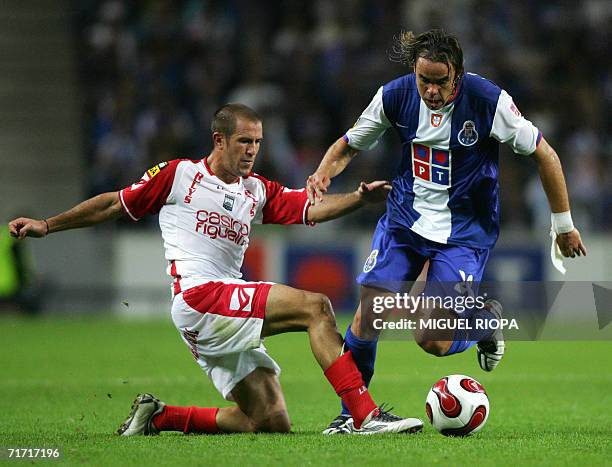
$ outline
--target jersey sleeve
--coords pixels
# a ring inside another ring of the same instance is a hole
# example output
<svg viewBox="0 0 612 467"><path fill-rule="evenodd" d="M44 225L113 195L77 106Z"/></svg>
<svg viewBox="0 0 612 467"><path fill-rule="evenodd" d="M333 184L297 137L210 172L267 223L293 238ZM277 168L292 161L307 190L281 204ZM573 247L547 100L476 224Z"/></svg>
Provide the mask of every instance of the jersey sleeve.
<svg viewBox="0 0 612 467"><path fill-rule="evenodd" d="M148 214L157 214L166 203L171 193L174 180L179 160L175 160L170 162L163 162L146 171L141 179L130 186L123 189L119 192L121 202L124 210L132 220L136 221Z"/></svg>
<svg viewBox="0 0 612 467"><path fill-rule="evenodd" d="M266 224L304 224L313 225L307 221L307 215L310 204L305 189L296 190L287 188L276 182L268 180L256 174L256 177L263 185L265 193L265 202L261 210L261 214L254 219L254 222Z"/></svg>
<svg viewBox="0 0 612 467"><path fill-rule="evenodd" d="M347 131L344 137L351 148L359 150L368 150L374 148L377 144L378 140L391 125L384 112L383 101L383 87L381 86L368 106L363 112L353 127Z"/></svg>
<svg viewBox="0 0 612 467"><path fill-rule="evenodd" d="M542 136L540 131L528 120L523 117L514 103L512 98L506 91L502 90L498 99L491 131L491 137L502 143L507 143L515 153L522 155L529 155L534 152Z"/></svg>

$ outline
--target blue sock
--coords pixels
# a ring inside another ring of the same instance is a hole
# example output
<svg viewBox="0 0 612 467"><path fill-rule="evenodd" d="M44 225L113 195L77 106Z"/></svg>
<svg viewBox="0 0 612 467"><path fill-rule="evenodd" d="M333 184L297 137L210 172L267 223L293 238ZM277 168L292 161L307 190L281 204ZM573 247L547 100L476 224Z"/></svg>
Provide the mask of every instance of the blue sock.
<svg viewBox="0 0 612 467"><path fill-rule="evenodd" d="M455 338L451 346L445 355L448 356L454 354L463 352L477 343L476 341L465 340L465 330L457 330L456 335L455 333Z"/></svg>
<svg viewBox="0 0 612 467"><path fill-rule="evenodd" d="M487 320L496 318L492 313L485 309L481 309L472 313L468 320L469 325L473 329L457 329L455 333L454 340L451 346L447 352L446 356L462 352L473 346L478 342L491 336L495 330L489 329L484 325L485 329L476 329L476 319Z"/></svg>
<svg viewBox="0 0 612 467"><path fill-rule="evenodd" d="M345 337L345 345L351 352L357 367L361 373L366 386L368 387L373 375L375 362L378 338L372 341L361 339L353 334L349 324ZM350 415L350 412L342 401L342 414Z"/></svg>

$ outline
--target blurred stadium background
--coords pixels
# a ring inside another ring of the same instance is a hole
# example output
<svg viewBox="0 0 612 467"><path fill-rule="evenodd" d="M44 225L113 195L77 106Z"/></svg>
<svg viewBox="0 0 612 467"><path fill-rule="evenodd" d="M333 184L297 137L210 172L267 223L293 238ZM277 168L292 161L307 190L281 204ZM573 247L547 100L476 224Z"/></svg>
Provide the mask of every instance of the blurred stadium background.
<svg viewBox="0 0 612 467"><path fill-rule="evenodd" d="M0 11L0 159L2 166L0 218L3 224L16 215L46 217L64 210L88 196L129 185L156 162L182 157L200 159L210 151L209 117L220 104L239 100L263 113L265 140L256 171L294 187L302 187L329 145L351 125L382 83L408 71L387 58L394 36L403 28L418 32L438 26L456 34L463 45L467 70L489 77L511 93L522 112L540 128L559 153L565 167L575 220L589 249L589 257L571 262L566 279L603 281L612 279L612 145L611 135L612 71L609 49L612 21L612 4L607 0L561 1L446 0L443 8L427 0L255 1L85 0L75 1L5 0ZM21 255L41 311L48 313L114 311L125 314L168 313L169 289L156 218L133 224L127 221L88 230L73 231L23 243ZM312 230L304 227L257 228L245 267L246 278L278 281L329 294L337 309L351 311L357 299L353 279L365 259L380 208L372 208ZM502 148L502 236L487 270L489 280L561 280L549 263L549 213L534 164ZM333 185L334 192L353 189L361 179L392 177L400 153L396 136L390 132L376 150L361 154ZM12 245L5 240L3 262Z"/></svg>

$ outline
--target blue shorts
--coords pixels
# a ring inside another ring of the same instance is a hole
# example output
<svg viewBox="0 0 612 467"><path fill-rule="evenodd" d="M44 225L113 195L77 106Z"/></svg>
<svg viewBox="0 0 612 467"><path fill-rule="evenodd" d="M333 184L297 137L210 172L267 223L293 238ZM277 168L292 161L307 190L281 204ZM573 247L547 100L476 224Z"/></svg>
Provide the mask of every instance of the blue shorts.
<svg viewBox="0 0 612 467"><path fill-rule="evenodd" d="M362 285L380 288L394 292L404 291L406 283L416 281L426 261L429 260L429 266L424 294L437 296L443 294L449 296L455 296L462 293L456 285L469 283L473 293L478 293L478 285L481 281L490 250L457 245L442 244L426 239L409 229L397 226L390 226L385 214L379 221L373 237L371 252L364 265L362 271L357 278L357 282Z"/></svg>

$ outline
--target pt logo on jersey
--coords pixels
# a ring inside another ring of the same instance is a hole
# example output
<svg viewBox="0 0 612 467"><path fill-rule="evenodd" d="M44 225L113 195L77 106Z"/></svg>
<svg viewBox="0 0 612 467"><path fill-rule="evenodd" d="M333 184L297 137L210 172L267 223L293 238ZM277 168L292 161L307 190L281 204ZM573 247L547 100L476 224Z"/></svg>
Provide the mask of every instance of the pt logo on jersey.
<svg viewBox="0 0 612 467"><path fill-rule="evenodd" d="M252 311L252 302L254 294L256 287L243 287L237 286L233 291L231 298L230 303L229 309L235 311L244 311L248 312Z"/></svg>
<svg viewBox="0 0 612 467"><path fill-rule="evenodd" d="M229 211L232 211L234 206L235 198L227 194L225 194L225 198L223 204L223 208Z"/></svg>
<svg viewBox="0 0 612 467"><path fill-rule="evenodd" d="M478 140L479 135L475 127L475 123L470 120L466 120L463 125L463 129L459 132L457 138L460 144L467 147L474 145Z"/></svg>
<svg viewBox="0 0 612 467"><path fill-rule="evenodd" d="M439 149L416 143L412 143L412 151L413 173L414 177L440 185L447 187L451 185L451 152L446 150Z"/></svg>
<svg viewBox="0 0 612 467"><path fill-rule="evenodd" d="M431 116L431 125L435 127L439 127L442 121L443 117L443 115L433 113Z"/></svg>
<svg viewBox="0 0 612 467"><path fill-rule="evenodd" d="M148 172L147 173L151 179L157 175L163 169L169 165L168 162L162 162L146 171Z"/></svg>

